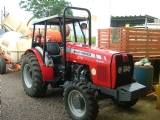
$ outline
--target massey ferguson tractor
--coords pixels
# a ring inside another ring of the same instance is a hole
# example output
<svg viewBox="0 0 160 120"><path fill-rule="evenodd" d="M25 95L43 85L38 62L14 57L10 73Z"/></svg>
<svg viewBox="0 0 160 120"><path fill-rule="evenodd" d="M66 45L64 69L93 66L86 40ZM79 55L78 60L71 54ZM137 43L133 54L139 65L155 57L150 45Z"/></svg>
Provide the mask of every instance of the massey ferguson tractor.
<svg viewBox="0 0 160 120"><path fill-rule="evenodd" d="M25 92L32 97L40 97L44 95L46 91L49 84L54 88L63 87L65 92L63 94L65 107L69 116L74 120L92 120L96 119L98 112L99 107L98 104L98 98L100 94L102 94L112 99L119 106L126 107L130 107L136 104L140 97L145 94L145 86L138 83L133 78L134 67L133 58L130 53L118 52L113 51L109 50L101 49L91 46L91 14L89 10L84 8L70 7L66 7L64 10L63 15L56 15L41 19L33 23L34 28L33 29L32 45L31 49L26 50L22 59L21 70L22 80ZM62 41L57 42L53 40L47 40L46 33L47 27L52 25L59 25L62 36ZM66 16L66 11L69 9L85 11L87 14L88 12L88 17ZM66 37L66 24L73 24L74 41L69 40ZM37 35L36 40L34 37L34 32L37 25L44 25L44 38L43 42L41 33ZM80 31L82 32L84 42L82 43L78 42L76 33L75 25L80 27ZM88 42L86 39L84 32L86 28L88 31Z"/></svg>

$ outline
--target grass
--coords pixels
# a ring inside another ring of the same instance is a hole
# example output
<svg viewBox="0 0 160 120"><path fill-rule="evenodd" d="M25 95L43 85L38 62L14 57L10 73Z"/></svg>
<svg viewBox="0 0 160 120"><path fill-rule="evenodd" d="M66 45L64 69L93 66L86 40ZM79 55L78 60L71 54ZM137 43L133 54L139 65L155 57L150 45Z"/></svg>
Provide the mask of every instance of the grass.
<svg viewBox="0 0 160 120"><path fill-rule="evenodd" d="M91 42L92 44L96 44L96 37L94 36L95 37L91 37ZM83 37L77 37L77 41L80 42L84 42L84 41ZM69 35L67 38L68 39L74 41L74 35L73 37ZM86 42L88 42L88 38L86 38ZM71 39L71 37L72 37L72 38Z"/></svg>

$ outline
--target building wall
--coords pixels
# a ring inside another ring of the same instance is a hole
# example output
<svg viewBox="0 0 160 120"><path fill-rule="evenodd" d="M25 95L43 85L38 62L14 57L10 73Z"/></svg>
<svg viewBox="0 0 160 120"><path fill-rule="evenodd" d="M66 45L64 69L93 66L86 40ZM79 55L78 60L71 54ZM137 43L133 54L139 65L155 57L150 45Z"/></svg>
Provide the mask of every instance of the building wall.
<svg viewBox="0 0 160 120"><path fill-rule="evenodd" d="M98 33L98 29L106 28L110 27L110 18L111 10L110 6L111 4L111 0L83 0L78 2L80 3L78 5L76 1L75 4L73 2L73 6L81 7L89 9L91 11L92 19L92 36L95 36L97 39ZM78 12L74 12L74 15L78 16L76 15L80 16L81 13L82 16L87 15L83 13L76 11ZM95 18L93 17L94 15L95 17Z"/></svg>

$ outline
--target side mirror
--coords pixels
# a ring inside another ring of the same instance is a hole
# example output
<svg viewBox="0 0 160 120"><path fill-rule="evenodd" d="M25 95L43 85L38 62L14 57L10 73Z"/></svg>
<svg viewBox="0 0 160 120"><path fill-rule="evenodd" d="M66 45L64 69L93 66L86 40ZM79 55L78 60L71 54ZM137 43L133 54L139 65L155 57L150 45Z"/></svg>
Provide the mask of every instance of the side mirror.
<svg viewBox="0 0 160 120"><path fill-rule="evenodd" d="M83 23L79 26L81 26L81 29L86 30L87 28L87 24L85 23Z"/></svg>

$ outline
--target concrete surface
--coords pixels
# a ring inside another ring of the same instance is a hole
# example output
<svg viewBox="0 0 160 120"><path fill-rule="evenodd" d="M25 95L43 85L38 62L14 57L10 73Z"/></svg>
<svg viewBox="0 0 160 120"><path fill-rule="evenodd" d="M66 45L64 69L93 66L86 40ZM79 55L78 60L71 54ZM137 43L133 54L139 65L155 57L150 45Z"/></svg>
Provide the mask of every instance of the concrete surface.
<svg viewBox="0 0 160 120"><path fill-rule="evenodd" d="M114 105L112 105L108 107L106 107L102 109L100 109L100 111L98 115L97 120L160 120L160 109L156 109L156 100L151 98L152 99L140 99L137 103L136 105L131 108L128 109L120 108Z"/></svg>
<svg viewBox="0 0 160 120"><path fill-rule="evenodd" d="M49 89L43 98L38 98L38 99L27 96L23 90L20 73L18 72L8 72L7 70L7 73L3 75L0 75L1 87L1 109L0 116L1 116L0 120L70 120L70 119L67 114L63 103L63 89ZM156 100L152 98L145 100L141 99L136 105L129 109L125 109L117 107L113 103L108 100L103 100L99 102L100 107L99 112L97 119L98 120L155 120L160 120L160 110L155 108L156 106Z"/></svg>

